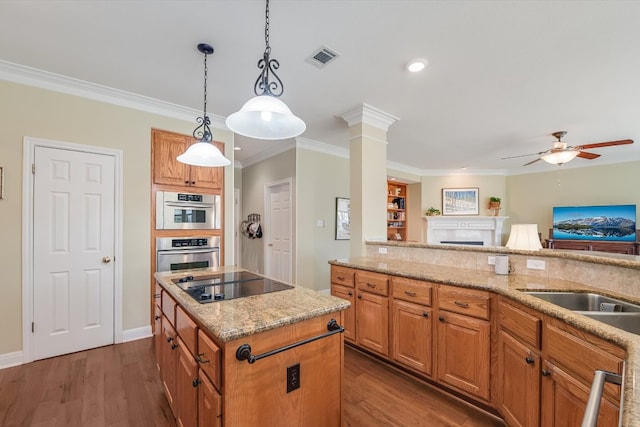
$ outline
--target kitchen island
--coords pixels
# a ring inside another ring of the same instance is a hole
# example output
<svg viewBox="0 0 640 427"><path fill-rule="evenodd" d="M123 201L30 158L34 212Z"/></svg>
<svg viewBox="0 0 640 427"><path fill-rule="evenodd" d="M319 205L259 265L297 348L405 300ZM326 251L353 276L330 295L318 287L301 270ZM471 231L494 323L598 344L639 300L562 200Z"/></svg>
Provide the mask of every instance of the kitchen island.
<svg viewBox="0 0 640 427"><path fill-rule="evenodd" d="M593 375L593 365L623 374L623 386L606 385L598 425L617 426L620 412L622 426L640 425L640 398L634 386L640 373L640 336L614 327L532 296L524 291L560 291L600 293L635 303L639 302L637 282L640 277L640 257L603 254L550 251L517 251L496 247L449 246L391 242L367 242L366 257L330 261L332 269L332 291L348 287L354 288L355 312L345 314L345 325L349 330L350 318L372 308L371 304L359 306L360 301L374 301L368 293L379 288L376 310L390 319L388 336L377 336L359 322L354 335L344 333L347 341L420 376L466 396L482 405L494 408L512 425L579 425ZM488 256L509 255L512 275L496 275L488 262ZM408 329L429 331L431 347L420 350L411 346ZM544 271L525 268L530 259L546 262ZM490 358L491 362L483 366L479 361Z"/></svg>
<svg viewBox="0 0 640 427"><path fill-rule="evenodd" d="M200 303L176 285L175 280L189 276L197 278L242 270L231 267L212 268L156 273L156 353L166 394L178 423L184 425L224 425L228 427L254 425L307 426L340 426L343 364L342 310L349 308L349 302L300 287L228 300Z"/></svg>

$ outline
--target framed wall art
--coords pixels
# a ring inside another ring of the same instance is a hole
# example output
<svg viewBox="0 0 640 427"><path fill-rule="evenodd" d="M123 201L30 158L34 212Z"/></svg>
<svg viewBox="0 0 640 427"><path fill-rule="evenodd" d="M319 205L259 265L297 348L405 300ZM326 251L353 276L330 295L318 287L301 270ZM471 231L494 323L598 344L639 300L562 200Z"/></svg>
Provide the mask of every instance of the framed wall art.
<svg viewBox="0 0 640 427"><path fill-rule="evenodd" d="M442 188L442 215L479 215L479 188Z"/></svg>
<svg viewBox="0 0 640 427"><path fill-rule="evenodd" d="M344 198L336 197L336 223L335 240L350 240L350 198Z"/></svg>

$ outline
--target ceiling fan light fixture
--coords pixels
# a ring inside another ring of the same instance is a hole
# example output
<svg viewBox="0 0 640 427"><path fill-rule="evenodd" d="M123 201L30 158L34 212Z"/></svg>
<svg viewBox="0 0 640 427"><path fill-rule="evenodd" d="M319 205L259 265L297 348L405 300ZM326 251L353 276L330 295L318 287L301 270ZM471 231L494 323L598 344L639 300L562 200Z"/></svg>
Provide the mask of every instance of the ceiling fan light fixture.
<svg viewBox="0 0 640 427"><path fill-rule="evenodd" d="M271 48L269 44L269 0L266 0L265 23L265 48L262 59L258 60L258 67L261 71L254 85L254 92L256 96L245 103L239 111L230 115L226 121L227 127L237 134L258 139L273 140L286 139L298 136L306 130L306 125L301 119L293 114L286 104L278 99L282 94L284 90L282 81L275 72L280 66L279 61L270 58Z"/></svg>
<svg viewBox="0 0 640 427"><path fill-rule="evenodd" d="M211 122L206 110L207 106L207 79L208 73L207 60L207 56L214 52L214 48L210 44L200 43L197 48L200 52L204 54L204 100L203 115L195 120L199 125L193 130L193 136L198 142L193 144L182 154L176 157L179 162L195 166L208 167L215 167L226 166L231 163L212 142L213 136L210 127Z"/></svg>
<svg viewBox="0 0 640 427"><path fill-rule="evenodd" d="M555 151L540 155L540 158L544 161L551 164L560 165L568 162L574 159L580 152L579 150L571 149L565 149L567 150Z"/></svg>

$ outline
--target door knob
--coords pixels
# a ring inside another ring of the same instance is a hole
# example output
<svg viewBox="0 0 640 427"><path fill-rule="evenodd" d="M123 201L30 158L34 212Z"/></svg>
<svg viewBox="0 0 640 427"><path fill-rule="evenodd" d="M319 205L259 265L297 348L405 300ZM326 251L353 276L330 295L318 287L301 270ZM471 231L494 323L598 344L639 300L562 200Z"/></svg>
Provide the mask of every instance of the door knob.
<svg viewBox="0 0 640 427"><path fill-rule="evenodd" d="M110 262L111 260L109 256L105 256L102 258L102 262L105 263L105 264Z"/></svg>

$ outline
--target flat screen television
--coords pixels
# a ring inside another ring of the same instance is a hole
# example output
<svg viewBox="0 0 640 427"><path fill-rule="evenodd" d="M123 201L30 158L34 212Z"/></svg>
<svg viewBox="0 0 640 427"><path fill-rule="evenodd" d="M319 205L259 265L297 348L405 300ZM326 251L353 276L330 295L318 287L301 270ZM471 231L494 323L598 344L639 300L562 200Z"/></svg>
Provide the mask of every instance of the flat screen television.
<svg viewBox="0 0 640 427"><path fill-rule="evenodd" d="M636 241L636 205L607 205L605 206L566 206L553 208L553 239L586 240L615 241Z"/></svg>

